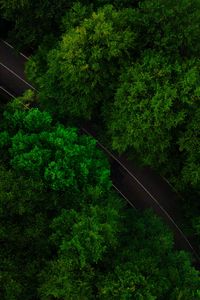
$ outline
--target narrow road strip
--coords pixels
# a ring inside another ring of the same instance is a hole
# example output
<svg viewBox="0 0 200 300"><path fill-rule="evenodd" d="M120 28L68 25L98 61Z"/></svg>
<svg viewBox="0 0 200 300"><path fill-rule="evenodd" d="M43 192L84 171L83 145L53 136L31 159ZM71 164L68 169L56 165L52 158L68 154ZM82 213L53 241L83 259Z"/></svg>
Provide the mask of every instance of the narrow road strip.
<svg viewBox="0 0 200 300"><path fill-rule="evenodd" d="M6 93L12 98L14 98L16 97L4 88L5 87L0 86L1 91L2 90Z"/></svg>
<svg viewBox="0 0 200 300"><path fill-rule="evenodd" d="M12 49L14 49L14 47L4 40L1 41L6 44L6 45Z"/></svg>
<svg viewBox="0 0 200 300"><path fill-rule="evenodd" d="M7 42L8 41L2 40L1 39L2 42L12 49L14 49L14 47ZM29 57L28 57L21 52L18 53L25 58L27 60L29 60Z"/></svg>
<svg viewBox="0 0 200 300"><path fill-rule="evenodd" d="M19 52L21 56L22 56L27 60L29 60L29 57L28 57L24 54L21 52Z"/></svg>
<svg viewBox="0 0 200 300"><path fill-rule="evenodd" d="M117 188L113 183L112 185L114 188L126 201L136 210L136 208L132 202Z"/></svg>
<svg viewBox="0 0 200 300"><path fill-rule="evenodd" d="M6 69L11 73L14 75L26 84L34 90L36 91L36 89L30 84L22 78L9 68L0 62L0 65L4 67Z"/></svg>

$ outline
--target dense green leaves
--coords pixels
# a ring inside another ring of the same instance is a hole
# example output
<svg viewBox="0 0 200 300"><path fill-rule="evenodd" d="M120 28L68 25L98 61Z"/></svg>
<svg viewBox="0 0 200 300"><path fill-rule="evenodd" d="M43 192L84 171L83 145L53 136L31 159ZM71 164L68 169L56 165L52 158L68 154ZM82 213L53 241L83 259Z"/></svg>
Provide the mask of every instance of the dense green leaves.
<svg viewBox="0 0 200 300"><path fill-rule="evenodd" d="M190 294L190 299L199 300L198 289L200 284L198 274L191 266L189 258L185 253L174 252L172 235L162 223L151 212L142 215L124 207L121 201L112 190L109 175L108 163L100 151L96 149L94 140L85 136L79 136L75 128L66 128L62 125L53 121L49 113L22 105L24 97L9 104L1 125L3 129L0 136L2 156L2 161L5 165L0 167L0 218L1 228L0 232L1 248L0 255L2 262L0 279L4 287L1 291L1 298L6 300L33 299L49 300L54 299L127 299L131 298L140 299L165 299L168 294L171 300L180 297L185 300Z"/></svg>
<svg viewBox="0 0 200 300"><path fill-rule="evenodd" d="M66 32L62 35L62 39L55 48L48 52L47 60L44 55L42 60L42 50L27 64L27 72L40 91L40 102L43 107L60 117L68 116L74 119L91 119L107 129L106 135L113 149L122 152L128 151L138 157L142 163L147 164L157 169L165 175L179 190L183 190L185 184L198 187L198 172L191 161L192 147L186 145L184 141L189 140L191 131L195 132L199 129L194 125L195 114L199 104L199 84L200 80L199 71L199 44L198 40L200 11L199 2L181 1L178 4L169 0L164 5L159 1L140 1L139 7L117 8L111 5L107 5L92 12L92 8L79 5L75 5L64 18L62 27Z"/></svg>
<svg viewBox="0 0 200 300"><path fill-rule="evenodd" d="M196 132L197 125L195 129L192 119L199 102L199 82L200 78L198 70L199 61L191 60L184 64L177 63L172 65L169 60L153 52L146 52L141 62L125 69L120 78L120 85L115 95L115 100L112 112L112 116L108 122L109 133L112 137L113 148L121 152L125 151L130 147L135 150L143 162L152 166L170 170L172 172L177 170L179 160L173 161L173 153L178 153L179 140L186 128L187 123ZM184 132L185 137L189 135L189 132ZM186 165L187 161L182 163Z"/></svg>
<svg viewBox="0 0 200 300"><path fill-rule="evenodd" d="M199 48L200 46L198 38L200 31L198 24L200 20L200 4L199 0L195 0L192 2L188 0L183 0L177 1L167 0L164 2L161 0L156 1L151 0L140 1L139 7L138 30L141 32L140 39L141 44L146 48L151 48L157 51L161 51L163 55L169 55L173 61L178 55L182 58L199 55Z"/></svg>
<svg viewBox="0 0 200 300"><path fill-rule="evenodd" d="M71 0L57 0L56 2L51 0L39 1L23 0L19 1L7 0L0 0L0 12L2 17L7 20L11 22L12 26L11 29L10 36L20 48L24 47L36 46L40 45L43 41L45 35L51 37L59 37L59 35L62 31L61 26L61 18L67 14L69 10L75 4L81 2L82 5L92 6L94 10L95 9L111 2L111 3L117 7L130 6L137 6L138 0L133 1L131 0L112 0L114 1L106 0L97 0L93 1L85 0L81 1Z"/></svg>
<svg viewBox="0 0 200 300"><path fill-rule="evenodd" d="M0 297L4 300L38 299L45 300L102 299L195 300L200 299L200 286L199 273L191 266L190 259L186 253L174 251L172 233L151 213L140 214L126 208L112 190L108 162L96 146L95 140L79 134L77 129L57 123L58 119L74 121L88 119L98 122L110 146L119 152L127 152L143 163L154 167L164 174L180 190L186 190L188 195L193 188L198 196L200 180L199 162L200 158L199 129L200 115L199 105L200 95L199 57L200 11L200 1L181 0L177 2L166 0L121 1L97 0L91 4L86 0L80 4L73 1L10 1L0 0L0 11L4 18L13 22L15 27L13 32L21 46L39 46L36 55L26 64L30 80L38 87L39 97L30 92L8 104L0 123L0 154L1 158L0 177L0 240L1 244ZM199 240L200 232L198 206L191 224ZM37 103L48 111L32 108Z"/></svg>
<svg viewBox="0 0 200 300"><path fill-rule="evenodd" d="M8 1L0 0L0 7L1 13L5 19L9 20L14 24L14 28L11 35L13 39L17 42L20 47L40 44L43 38L44 32L47 34L55 33L59 26L59 22L61 17L74 1L66 1L60 0L56 3L50 0L35 2L29 0L15 1Z"/></svg>
<svg viewBox="0 0 200 300"><path fill-rule="evenodd" d="M133 217L133 213L129 214L132 216L131 223L129 219L127 228L132 228L132 232L128 231L129 240L126 236L122 240L122 248L118 252L111 268L112 272L109 269L108 274L99 277L101 280L100 291L102 295L101 299L167 299L178 299L176 298L185 299L189 298L194 299L199 298L197 291L199 284L196 271L193 274L188 266L188 257L183 253L172 253L172 238L169 232L160 223L158 219L153 216L148 212L142 217L138 215Z"/></svg>
<svg viewBox="0 0 200 300"><path fill-rule="evenodd" d="M90 255L87 264L81 264L82 251L83 249L81 243L83 230L79 223L72 227L77 227L77 233L74 237L78 236L80 238L71 240L67 242L67 234L62 235L59 230L58 233L62 242L59 258L50 263L45 271L41 273L41 280L43 283L40 289L40 294L43 299L49 299L53 296L59 299L96 299L164 299L185 299L189 298L194 300L199 299L198 290L200 282L198 276L198 272L190 269L188 256L182 252L179 253L172 250L172 237L168 230L161 224L159 220L149 212L142 216L132 212L126 213L125 227L121 228L121 238L118 242L117 248L109 248L109 253L103 257L101 255L96 261L94 254L97 244L92 243L93 247L90 250L91 240L90 235L84 239L88 242L85 247ZM58 230L58 223L61 219L61 217L54 222L54 230ZM69 225L62 217L62 229ZM70 218L68 213L64 212L65 216L65 220ZM94 226L91 223L89 234ZM58 235L53 234L59 242ZM73 216L78 215L73 211ZM89 216L88 222L92 222ZM72 246L73 251L69 252Z"/></svg>
<svg viewBox="0 0 200 300"><path fill-rule="evenodd" d="M122 228L120 212L120 202L118 202L116 197L109 197L106 204L103 208L102 205L86 207L80 212L74 210L68 211L63 211L59 217L54 219L52 224L53 232L51 239L58 247L58 258L49 263L46 268L41 274L41 287L40 289L41 299L50 299L51 296L58 297L58 299L92 299L95 297L94 293L97 284L96 282L98 273L107 256L109 256L111 251L116 250L119 243L118 235Z"/></svg>
<svg viewBox="0 0 200 300"><path fill-rule="evenodd" d="M80 260L83 264L88 265L90 261L98 260L112 244L116 244L118 239L117 234L120 227L120 217L118 212L121 207L121 202L114 196L108 199L107 210L97 205L98 201L104 205L107 201L104 197L110 194L110 185L108 163L101 153L95 147L95 141L85 136L78 136L76 128L66 128L60 124L53 125L51 117L48 113L42 112L37 109L20 110L21 101L18 99L9 105L2 121L1 144L1 151L5 154L1 158L9 169L9 162L13 167L13 171L7 169L2 166L0 170L0 221L1 225L0 238L2 246L0 253L2 259L1 278L4 288L1 292L1 299L37 299L38 274L55 252L65 251L70 256L79 249L76 259ZM85 246L85 240L91 229L91 245ZM87 208L87 202L94 205ZM62 221L68 226L63 228ZM80 232L83 238L78 240ZM64 212L68 212L68 220ZM81 210L85 208L86 212Z"/></svg>
<svg viewBox="0 0 200 300"><path fill-rule="evenodd" d="M41 177L51 189L64 191L68 189L87 195L101 194L102 189L108 189L110 185L109 178L108 164L99 151L96 151L96 142L88 136L78 136L76 128L66 128L60 124L53 126L51 116L46 112L41 112L37 109L30 109L28 112L19 110L13 112L5 112L4 117L5 117L4 124L5 131L0 134L0 143L3 153L6 147L9 152L11 166L20 174L36 178Z"/></svg>
<svg viewBox="0 0 200 300"><path fill-rule="evenodd" d="M190 184L197 189L199 188L200 184L200 164L199 166L200 158L200 136L199 132L200 116L200 109L197 107L196 111L190 124L188 124L186 132L183 135L180 139L179 143L180 145L180 150L185 152L186 156L185 154L186 163L182 171L184 183L186 184Z"/></svg>
<svg viewBox="0 0 200 300"><path fill-rule="evenodd" d="M36 275L44 263L49 254L47 237L48 235L48 218L45 212L41 213L42 209L48 211L49 204L48 203L49 199L48 195L43 192L43 186L42 182L17 176L14 172L5 170L1 165L0 170L0 239L1 243L0 256L1 261L0 274L0 282L1 288L0 293L1 299L11 300L23 299L32 299L37 283Z"/></svg>
<svg viewBox="0 0 200 300"><path fill-rule="evenodd" d="M99 205L87 207L80 213L73 210L69 211L63 211L59 217L53 220L52 227L54 232L52 238L58 246L62 255L69 253L70 257L73 253L77 256L76 260L81 269L82 268L91 263L96 263L100 260L102 260L104 255L108 253L108 249L112 247L116 248L118 243L117 236L119 230L120 218L118 213L120 206L116 198L109 197L109 200L104 209Z"/></svg>
<svg viewBox="0 0 200 300"><path fill-rule="evenodd" d="M135 34L129 27L134 16L132 11L127 9L120 12L115 11L112 6L105 6L105 8L99 10L98 13L93 12L90 18L85 19L80 25L69 30L64 36L58 47L48 53L47 64L47 71L42 78L40 74L34 75L35 70L34 66L35 60L30 61L27 68L31 78L35 80L40 89L40 100L44 106L53 113L58 112L59 115L68 114L72 116L90 118L92 111L96 109L98 104L101 106L105 104L105 110L107 109L108 101L112 101L113 90L116 86L120 70L120 60L125 61L129 56L129 51L134 48Z"/></svg>

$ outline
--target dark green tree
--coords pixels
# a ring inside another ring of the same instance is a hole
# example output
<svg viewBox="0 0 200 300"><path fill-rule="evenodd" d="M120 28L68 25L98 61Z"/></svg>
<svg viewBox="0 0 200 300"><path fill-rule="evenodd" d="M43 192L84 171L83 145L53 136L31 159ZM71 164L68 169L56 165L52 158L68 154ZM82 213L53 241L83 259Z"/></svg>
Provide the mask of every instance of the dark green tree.
<svg viewBox="0 0 200 300"><path fill-rule="evenodd" d="M71 23L76 25L68 30L57 47L48 53L47 62L47 71L43 74L37 72L41 70L34 58L27 64L27 72L31 80L35 82L39 90L40 103L46 108L53 113L59 113L60 116L67 115L77 117L91 118L94 111L102 112L98 107L103 107L105 111L109 110L109 103L112 102L115 89L117 85L119 74L123 63L128 63L130 52L134 50L136 34L131 28L131 24L135 14L133 9L126 9L119 11L115 10L111 5L109 5L92 13L91 17L86 18L81 22L83 16L85 12L85 7L77 11L78 15L74 14ZM68 19L64 19L64 24L70 22ZM79 23L76 21L80 15Z"/></svg>
<svg viewBox="0 0 200 300"><path fill-rule="evenodd" d="M30 46L35 48L40 45L43 40L45 36L49 38L55 37L59 37L63 29L60 26L62 17L66 15L68 12L77 2L87 6L91 6L95 9L111 2L115 6L120 8L124 6L137 6L138 0L134 1L130 0L122 0L124 1L116 0L112 1L108 0L97 0L93 1L85 0L81 1L71 0L66 1L64 0L58 0L55 4L55 1L50 0L40 1L34 2L30 0L12 1L14 0L0 0L0 13L4 20L11 22L10 39L20 48L27 47L29 48Z"/></svg>
<svg viewBox="0 0 200 300"><path fill-rule="evenodd" d="M49 257L50 253L47 236L49 235L49 222L47 214L52 212L50 205L52 197L44 192L44 187L41 181L25 178L16 174L16 173L1 166L0 171L0 241L1 245L0 252L0 258L1 262L0 271L0 297L4 300L33 299L35 296L36 288L38 284L36 276L44 264L45 260Z"/></svg>
<svg viewBox="0 0 200 300"><path fill-rule="evenodd" d="M56 244L58 251L58 257L47 264L46 268L41 274L40 278L41 282L41 286L39 291L42 299L51 299L52 296L58 299L94 299L98 294L96 284L97 276L100 271L104 272L103 266L107 256L110 256L110 252L116 251L119 244L119 234L122 230L122 222L124 215L121 210L122 206L116 195L108 195L106 199L106 204L102 206L101 203L95 205L85 206L82 211L68 210L63 210L59 216L53 220L52 225L53 233L50 239Z"/></svg>
<svg viewBox="0 0 200 300"><path fill-rule="evenodd" d="M121 248L119 247L113 262L107 274L103 274L99 277L100 281L99 286L101 295L100 299L157 299L161 300L170 299L199 299L200 297L198 272L190 268L190 258L183 252L177 252L173 250L173 242L171 234L155 215L148 211L141 215L130 210L126 216L126 223L125 227L127 231L121 238Z"/></svg>
<svg viewBox="0 0 200 300"><path fill-rule="evenodd" d="M36 46L42 42L44 35L52 36L52 33L56 35L56 32L59 28L60 19L70 7L74 1L68 1L60 0L55 3L54 1L50 0L40 1L34 2L29 0L15 1L8 1L0 0L0 10L1 14L5 19L10 21L13 25L13 29L11 32L11 38L14 43L17 43L19 48L25 47Z"/></svg>
<svg viewBox="0 0 200 300"><path fill-rule="evenodd" d="M195 147L187 146L184 141L189 140L190 132L199 130L193 121L200 97L199 84L199 44L198 39L199 31L199 2L183 1L175 2L168 0L164 5L159 1L141 1L138 7L133 7L118 9L109 4L92 13L91 9L78 5L73 8L63 20L63 28L66 32L56 47L48 53L45 63L42 63L42 51L27 64L27 72L40 91L40 102L45 108L61 117L69 116L73 118L90 119L99 123L103 129L107 128L107 138L111 141L113 149L122 152L129 151L139 156L142 163L150 165L162 172L179 190L183 190L186 184L194 185L191 181L193 177L192 172L198 173L197 167L192 169L198 158L192 164L191 157Z"/></svg>
<svg viewBox="0 0 200 300"><path fill-rule="evenodd" d="M149 48L159 52L166 56L170 56L174 61L177 57L186 58L195 56L199 57L199 53L200 45L198 37L200 33L200 29L198 25L200 21L200 2L197 0L192 1L188 0L183 0L177 1L167 0L164 2L161 0L156 1L152 0L145 0L139 2L139 13L137 21L138 23L138 29L140 33L140 37L139 42L143 49L147 49Z"/></svg>
<svg viewBox="0 0 200 300"><path fill-rule="evenodd" d="M184 154L185 162L184 166L182 170L182 176L184 183L184 185L188 185L191 186L197 190L199 190L200 182L200 167L199 163L200 159L200 133L199 135L200 129L199 131L200 123L200 111L199 106L198 108L196 103L196 110L190 123L188 124L187 125L186 130L180 138L179 142L180 148L180 149ZM198 97L200 96L200 92L198 90L199 94Z"/></svg>
<svg viewBox="0 0 200 300"><path fill-rule="evenodd" d="M0 169L0 221L1 227L0 234L1 248L0 255L2 263L0 280L3 287L0 291L1 298L6 300L31 299L37 299L38 274L46 263L53 258L58 249L57 240L59 236L50 237L54 225L51 226L52 220L56 218L53 224L62 221L64 209L69 212L68 232L61 225L57 232L66 232L69 240L77 240L75 221L83 226L82 251L82 260L89 255L89 250L84 247L84 239L87 235L90 226L86 217L84 221L84 213L73 217L73 209L82 210L85 206L93 204L94 209L91 205L91 219L94 224L91 233L91 244L96 241L96 249L93 254L97 259L110 243L115 243L117 239L117 222L119 218L118 209L121 205L117 199L115 207L108 206L110 210L104 213L104 207L98 208L97 203L99 202L103 205L107 202L105 196L110 193L111 183L109 177L108 163L100 151L96 149L94 140L85 136L79 136L74 128L66 128L58 124L54 124L49 114L29 107L28 98L18 98L8 106L1 123L0 142L2 165ZM110 225L105 224L109 217ZM71 234L73 226L75 226Z"/></svg>
<svg viewBox="0 0 200 300"><path fill-rule="evenodd" d="M177 62L171 65L169 58L164 57L154 51L146 51L143 58L132 66L125 69L120 78L120 84L116 92L112 113L107 125L109 136L112 137L112 147L120 152L124 152L128 150L135 151L141 159L142 163L150 165L169 176L174 174L174 181L179 188L183 187L186 182L185 177L187 171L187 184L197 179L196 186L198 185L198 173L194 179L192 172L197 172L198 168L198 164L193 169L191 159L194 159L193 166L198 161L198 116L197 112L200 94L199 83L200 79L199 72L199 60L195 59L188 60L184 63ZM196 140L191 139L192 136L196 135Z"/></svg>
<svg viewBox="0 0 200 300"><path fill-rule="evenodd" d="M1 165L0 172L0 221L1 225L0 236L1 245L0 256L2 261L0 281L4 285L0 291L2 300L37 299L47 300L58 299L126 299L130 298L163 299L167 296L171 299L199 299L199 274L191 265L189 257L184 253L174 251L172 235L162 223L153 215L149 213L142 215L124 207L118 196L112 191L109 173L108 162L100 151L96 149L94 140L84 136L79 136L74 128L66 128L62 125L53 121L49 113L31 107L30 98L26 95L8 105L1 123L0 142Z"/></svg>
<svg viewBox="0 0 200 300"><path fill-rule="evenodd" d="M99 226L97 221L100 215L107 214L107 207L99 214L95 216L96 208L92 207L89 213L85 210L83 216L74 211L69 214L66 210L61 216L53 221L54 233L52 237L60 245L57 259L50 262L42 273L40 279L42 284L39 290L42 300L48 300L52 297L59 299L150 299L179 299L185 300L190 299L196 300L200 298L200 280L198 276L198 272L190 266L190 258L183 252L175 252L173 249L172 235L160 221L159 219L149 212L142 215L137 213L129 212L123 213L124 224L119 233L120 238L116 243L109 239L109 251L106 251L106 244L102 244L101 239L103 233L104 243L108 237L104 236L112 223L111 229L115 221L111 211L112 218L108 219L106 224ZM71 217L75 218L79 215L77 222L73 227L72 240L66 232L61 232L60 228L67 228ZM84 236L86 223L89 227L89 235ZM86 213L87 217L82 218ZM101 229L98 233L96 229Z"/></svg>

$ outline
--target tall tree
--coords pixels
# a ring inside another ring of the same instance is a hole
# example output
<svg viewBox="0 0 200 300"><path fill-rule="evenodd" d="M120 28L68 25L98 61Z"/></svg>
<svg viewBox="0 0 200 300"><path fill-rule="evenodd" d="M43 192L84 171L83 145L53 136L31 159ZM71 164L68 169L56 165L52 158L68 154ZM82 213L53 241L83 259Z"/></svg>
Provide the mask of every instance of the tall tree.
<svg viewBox="0 0 200 300"><path fill-rule="evenodd" d="M110 256L110 252L116 251L119 244L119 235L122 230L122 221L124 217L119 199L114 195L111 194L107 196L105 205L100 204L96 205L85 206L82 211L69 210L69 211L63 210L59 216L53 220L52 225L53 233L51 239L57 246L58 252L57 257L50 261L40 275L41 285L40 290L41 299L51 299L52 296L58 299L94 299L98 294L96 284L97 276L99 272L104 272L104 266L107 256Z"/></svg>
<svg viewBox="0 0 200 300"><path fill-rule="evenodd" d="M48 238L49 232L49 221L47 213L52 213L51 200L54 198L44 192L44 187L42 183L39 179L37 181L30 178L25 178L16 174L16 173L1 166L0 171L0 239L1 243L0 256L1 261L0 274L0 296L2 300L34 299L36 287L38 285L36 275L43 266L45 261L50 255Z"/></svg>
<svg viewBox="0 0 200 300"><path fill-rule="evenodd" d="M10 37L15 44L20 48L27 47L31 47L35 48L40 45L46 35L48 38L53 36L58 38L62 31L62 29L60 26L62 17L66 15L73 5L77 3L82 3L82 5L91 6L95 9L111 2L111 3L117 7L130 6L137 6L138 0L133 1L129 0L122 0L124 1L116 0L112 1L108 0L98 0L92 1L86 0L82 1L70 0L67 1L63 0L54 1L50 0L40 1L22 0L18 1L8 0L0 0L0 14L5 20L10 21L11 25Z"/></svg>
<svg viewBox="0 0 200 300"><path fill-rule="evenodd" d="M199 163L200 159L200 136L199 132L200 132L199 128L200 120L200 111L199 106L198 108L196 103L196 110L191 121L187 126L185 131L181 137L180 135L179 146L180 144L180 149L184 154L185 162L184 166L182 170L182 174L183 180L185 185L189 185L198 190L200 185L200 167ZM198 89L198 95L196 92L196 97L200 97L200 92Z"/></svg>
<svg viewBox="0 0 200 300"><path fill-rule="evenodd" d="M12 22L14 28L13 28L11 36L15 43L17 43L19 47L29 46L36 46L42 42L44 34L50 35L58 30L59 26L60 19L65 12L69 8L73 1L68 1L60 0L55 3L55 2L51 0L39 1L35 2L28 0L15 1L11 0L7 1L1 0L0 3L0 11L2 16L6 19Z"/></svg>
<svg viewBox="0 0 200 300"><path fill-rule="evenodd" d="M134 50L136 33L131 26L134 18L135 14L133 9L129 9L118 11L110 5L100 8L97 13L93 12L90 17L86 18L82 21L83 17L88 15L87 10L83 7L75 12L70 19L64 20L64 24L71 28L63 35L62 40L57 47L48 53L47 62L47 71L43 74L37 74L42 68L38 68L37 63L34 58L27 64L27 71L31 80L35 82L38 86L40 91L40 101L49 111L58 113L62 116L66 114L77 117L91 118L92 113L102 107L109 111L109 102L112 101L114 91L117 85L122 63L128 62L130 52ZM70 27L69 22L75 25Z"/></svg>
<svg viewBox="0 0 200 300"><path fill-rule="evenodd" d="M160 170L165 174L177 176L178 181L176 183L179 188L184 187L184 177L183 173L188 172L187 183L191 183L195 180L191 173L196 171L189 164L192 154L194 160L198 153L194 150L197 146L192 147L189 146L188 142L195 143L191 140L192 132L198 136L198 121L196 121L199 98L199 85L200 75L198 70L200 61L196 59L187 60L187 62L183 63L178 62L171 64L169 59L153 51L146 51L142 59L132 66L125 69L120 78L121 82L116 92L112 113L107 125L109 134L112 138L112 144L113 148L121 152L131 149L137 153L143 163L148 164ZM198 138L194 139L198 145ZM196 178L198 186L198 174Z"/></svg>
<svg viewBox="0 0 200 300"><path fill-rule="evenodd" d="M183 141L189 141L189 135L199 129L194 122L196 111L198 107L200 94L199 89L199 50L200 45L198 40L199 28L200 5L198 1L180 1L176 3L170 0L166 1L163 6L160 0L156 3L152 1L141 1L137 8L123 8L119 10L110 5L106 5L94 12L79 5L64 18L63 25L66 30L56 48L49 52L43 67L40 66L42 51L39 62L36 55L27 65L27 71L40 90L40 102L45 108L61 117L69 117L83 119L91 119L95 122L100 120L105 135L105 127L112 147L119 152L129 151L138 155L142 163L150 165L162 172L179 190L183 190L186 184L198 187L198 167L193 167L197 160L194 147ZM197 180L195 186L193 172ZM192 155L195 161L191 162Z"/></svg>
<svg viewBox="0 0 200 300"><path fill-rule="evenodd" d="M199 299L199 273L192 268L189 257L184 253L174 251L172 235L164 225L153 215L149 213L142 215L124 207L121 200L113 191L109 175L109 167L106 159L100 151L96 149L94 140L84 136L79 136L74 128L66 128L62 125L53 121L49 113L34 108L30 108L31 104L28 94L8 105L0 124L0 152L1 156L0 179L0 221L1 225L0 236L1 243L0 256L2 261L0 279L4 283L0 293L2 300L37 299L47 300L54 299L125 299L129 298L166 299L166 294L172 299Z"/></svg>
<svg viewBox="0 0 200 300"><path fill-rule="evenodd" d="M66 211L62 216L54 220L53 226L55 231L52 237L60 244L60 248L57 259L50 262L40 275L41 285L39 290L42 300L48 300L52 297L59 299L150 299L180 299L185 300L189 298L195 300L200 299L200 280L198 276L198 272L191 268L189 257L183 252L174 252L173 247L172 236L160 220L149 212L143 215L131 212L127 212L124 216L124 225L120 231L120 239L113 244L113 240L109 238L109 252L105 243L104 247L101 241L102 233L107 234L107 231L114 220L113 217L108 219L105 230L101 231L104 225L98 226L99 215L107 214L107 205L104 211L97 215L95 213L96 209L94 207L90 208L90 212L84 211L84 214L73 211L71 215ZM64 229L68 227L68 221L72 216L78 221L73 227L73 239L69 238L68 234L60 231L60 227ZM89 235L87 234L83 240L85 229L89 224Z"/></svg>
<svg viewBox="0 0 200 300"><path fill-rule="evenodd" d="M108 163L101 152L96 150L96 141L88 136L79 136L76 128L66 128L60 124L53 125L51 116L47 112L43 112L33 108L27 111L21 110L11 111L6 111L4 114L3 126L4 130L0 134L0 142L2 157L10 161L10 165L20 174L36 178L41 177L52 190L61 191L69 190L75 193L82 193L83 197L99 195L104 191L108 190L111 185L109 178L110 173L108 167Z"/></svg>
<svg viewBox="0 0 200 300"><path fill-rule="evenodd" d="M0 232L1 248L0 255L2 263L0 280L3 287L0 291L1 298L5 300L32 299L38 299L37 291L38 283L38 274L48 260L53 259L53 255L58 251L58 246L56 241L59 237L59 231L68 234L68 239L77 240L75 221L83 228L82 249L82 260L85 252L88 256L88 251L84 244L84 239L88 234L90 223L87 219L88 215L81 214L73 217L73 209L80 211L85 207L93 205L95 209L91 209L91 215L94 210L94 222L92 214L91 220L94 224L94 234L91 232L91 248L96 235L97 239L94 254L98 258L108 245L116 242L117 238L119 216L118 212L122 202L113 200L109 205L109 211L104 212L104 207L98 208L97 203L100 202L104 206L107 201L105 196L110 193L111 184L109 176L108 162L100 151L96 149L94 140L85 136L79 136L74 128L66 128L58 124L54 124L50 115L37 109L28 108L27 97L14 100L8 107L0 126L0 148L2 165L0 169L0 218L1 228ZM70 219L66 232L59 222L63 219L64 211L68 211ZM50 239L51 232L54 225L50 226L54 218L55 227L59 224L57 233ZM107 219L110 225L106 225Z"/></svg>

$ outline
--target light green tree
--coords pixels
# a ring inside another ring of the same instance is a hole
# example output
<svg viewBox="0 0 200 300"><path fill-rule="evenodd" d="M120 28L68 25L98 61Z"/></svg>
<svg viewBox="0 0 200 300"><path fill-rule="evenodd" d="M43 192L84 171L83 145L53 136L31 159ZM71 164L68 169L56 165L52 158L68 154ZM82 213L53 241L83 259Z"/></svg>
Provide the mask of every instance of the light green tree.
<svg viewBox="0 0 200 300"><path fill-rule="evenodd" d="M130 55L130 51L134 50L136 34L131 26L135 14L133 9L126 9L118 11L109 5L101 9L97 12L93 12L90 17L86 18L78 24L74 27L67 30L57 48L54 49L48 53L47 62L47 71L43 74L35 74L38 68L34 58L28 63L27 70L31 80L33 78L40 91L40 101L47 109L53 113L58 112L61 116L66 115L78 117L91 118L92 113L97 110L100 114L101 109L97 108L103 106L105 110L109 110L109 103L112 102L113 94L116 87L121 69L122 62L128 62ZM82 20L82 14L80 19Z"/></svg>

